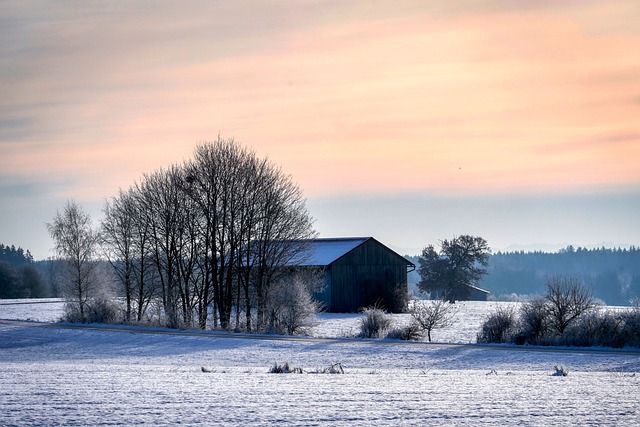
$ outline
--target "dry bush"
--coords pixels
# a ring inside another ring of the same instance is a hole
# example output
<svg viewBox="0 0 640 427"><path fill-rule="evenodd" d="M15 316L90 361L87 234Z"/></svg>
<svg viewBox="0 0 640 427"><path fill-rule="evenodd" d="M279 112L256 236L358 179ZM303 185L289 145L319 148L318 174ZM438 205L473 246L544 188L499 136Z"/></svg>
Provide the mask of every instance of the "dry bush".
<svg viewBox="0 0 640 427"><path fill-rule="evenodd" d="M493 313L490 314L481 326L481 329L477 336L477 342L482 343L501 343L510 342L514 334L516 326L516 318L514 310L510 307L504 307L498 306Z"/></svg>
<svg viewBox="0 0 640 427"><path fill-rule="evenodd" d="M538 345L542 344L549 331L550 326L550 322L546 306L546 300L543 298L535 298L522 304L519 310L520 330L516 338L516 344L529 344Z"/></svg>
<svg viewBox="0 0 640 427"><path fill-rule="evenodd" d="M335 363L327 367L323 368L321 368L316 370L316 373L323 374L344 374L344 370L342 364L340 363Z"/></svg>
<svg viewBox="0 0 640 427"><path fill-rule="evenodd" d="M423 331L420 325L417 322L413 321L405 326L397 327L390 329L387 334L387 338L393 339L397 339L407 341L420 341L423 337Z"/></svg>
<svg viewBox="0 0 640 427"><path fill-rule="evenodd" d="M322 304L313 298L313 291L322 281L320 274L308 272L300 272L283 278L276 282L269 291L266 301L266 308L269 318L268 329L264 332L290 335L303 334L310 328L317 324L316 314L322 310Z"/></svg>
<svg viewBox="0 0 640 427"><path fill-rule="evenodd" d="M300 374L304 373L303 369L298 367L290 367L288 363L289 362L282 363L284 364L278 364L276 361L273 366L270 368L269 373L296 373Z"/></svg>
<svg viewBox="0 0 640 427"><path fill-rule="evenodd" d="M365 315L361 320L360 325L360 332L359 337L364 338L385 338L393 323L392 319L383 309L375 307L369 307L362 310Z"/></svg>

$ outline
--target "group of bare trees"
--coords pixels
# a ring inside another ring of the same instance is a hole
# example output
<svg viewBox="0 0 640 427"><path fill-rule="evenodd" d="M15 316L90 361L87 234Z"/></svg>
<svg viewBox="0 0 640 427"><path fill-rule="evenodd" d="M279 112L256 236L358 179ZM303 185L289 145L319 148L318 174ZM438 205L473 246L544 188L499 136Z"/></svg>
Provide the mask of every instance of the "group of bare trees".
<svg viewBox="0 0 640 427"><path fill-rule="evenodd" d="M269 326L270 316L268 304L277 282L286 271L284 266L305 247L300 242L316 236L300 188L274 164L233 141L218 138L215 142L198 144L192 159L145 175L139 181L106 202L100 230L102 252L112 265L126 305L125 321L141 321L152 303L161 302L166 324L171 327L197 325L204 329L209 323L224 328L241 327L247 330L263 330ZM67 238L60 231L59 224L74 225L65 213L74 206L68 205L63 214L59 213L49 228L59 253L73 260L75 252L62 247Z"/></svg>

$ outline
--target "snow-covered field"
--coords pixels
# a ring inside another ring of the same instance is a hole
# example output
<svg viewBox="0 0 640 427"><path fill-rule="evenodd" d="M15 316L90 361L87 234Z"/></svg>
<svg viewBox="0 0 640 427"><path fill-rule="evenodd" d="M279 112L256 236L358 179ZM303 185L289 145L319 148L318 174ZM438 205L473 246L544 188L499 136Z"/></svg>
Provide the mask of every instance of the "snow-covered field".
<svg viewBox="0 0 640 427"><path fill-rule="evenodd" d="M374 425L496 425L640 425L640 353L586 351L571 352L474 346L342 339L279 340L211 335L166 334L155 331L120 331L0 324L0 425L123 425L144 424L167 425L303 425L307 426ZM320 335L345 336L357 323L356 316L325 315L325 328L316 328ZM304 374L268 374L268 369L276 362L287 362L308 372ZM335 362L341 362L346 374L317 374L312 372ZM569 371L568 377L552 376L555 365L564 365ZM484 303L474 312L490 310L493 303ZM445 341L445 331L436 331L435 340ZM7 318L4 306L0 306L0 318ZM26 318L46 320L31 313ZM461 338L450 341L468 342L474 339Z"/></svg>
<svg viewBox="0 0 640 427"><path fill-rule="evenodd" d="M438 342L459 343L468 343L475 342L478 329L484 317L498 305L515 305L519 303L503 302L464 302L456 304L457 308L456 320L452 326L445 329L433 331L433 340ZM59 320L63 313L64 304L62 299L33 299L31 300L0 300L0 319L8 319L29 320L45 322L54 322ZM361 314L343 314L323 313L318 316L319 324L310 330L310 335L317 337L352 337L358 334ZM405 314L391 315L397 325L404 325L410 321L410 316Z"/></svg>

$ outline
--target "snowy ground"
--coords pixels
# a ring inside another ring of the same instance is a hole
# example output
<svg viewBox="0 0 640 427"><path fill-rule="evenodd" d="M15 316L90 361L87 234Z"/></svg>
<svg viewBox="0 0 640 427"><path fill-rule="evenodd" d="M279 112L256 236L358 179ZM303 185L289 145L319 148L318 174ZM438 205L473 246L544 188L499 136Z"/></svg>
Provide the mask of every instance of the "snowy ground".
<svg viewBox="0 0 640 427"><path fill-rule="evenodd" d="M452 326L445 329L433 331L433 340L438 342L459 343L470 343L476 341L476 335L483 318L495 308L497 304L515 306L519 303L503 302L498 303L490 302L465 302L456 304L457 308L456 320ZM64 302L60 299L33 299L31 300L0 300L0 319L10 319L29 320L45 322L54 322L59 320L63 313ZM323 313L318 316L319 324L310 330L310 335L316 337L355 337L359 330L359 321L363 314L343 314ZM392 315L396 325L404 325L410 321L410 316L406 314Z"/></svg>
<svg viewBox="0 0 640 427"><path fill-rule="evenodd" d="M640 425L640 353L586 351L582 352L542 351L462 345L443 345L335 339L298 341L231 338L209 335L164 334L151 331L111 331L0 324L0 425L121 425L144 424L167 425L296 425L315 426L366 425L496 425ZM311 372L335 362L342 362L346 374L268 374L274 362L287 362ZM329 316L325 336L349 330L349 326L339 327L340 316ZM554 365L564 365L570 371L567 377L552 376ZM357 318L344 315L342 323L357 322ZM0 306L0 318L6 318L4 307Z"/></svg>

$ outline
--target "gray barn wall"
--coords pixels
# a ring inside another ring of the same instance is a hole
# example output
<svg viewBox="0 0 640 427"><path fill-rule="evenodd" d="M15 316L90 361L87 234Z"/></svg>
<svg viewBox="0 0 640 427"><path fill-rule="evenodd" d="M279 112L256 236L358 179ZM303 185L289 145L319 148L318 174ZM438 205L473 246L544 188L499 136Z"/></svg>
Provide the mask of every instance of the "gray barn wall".
<svg viewBox="0 0 640 427"><path fill-rule="evenodd" d="M389 311L398 312L404 309L403 295L407 290L407 260L372 239L367 241L331 264L328 268L327 272L330 278L331 300L331 311L338 312L354 312L361 308L380 303Z"/></svg>

